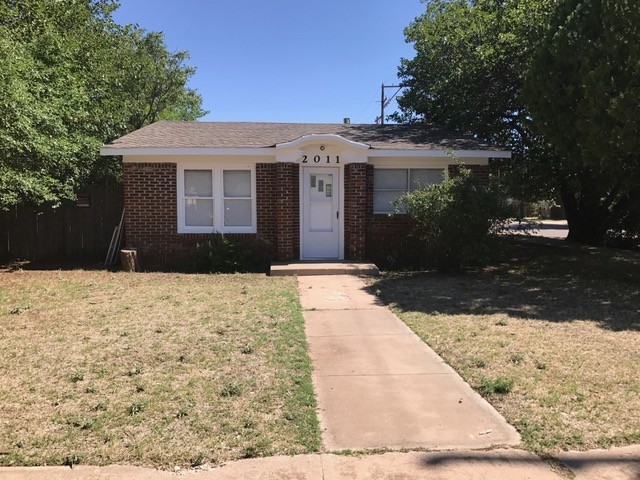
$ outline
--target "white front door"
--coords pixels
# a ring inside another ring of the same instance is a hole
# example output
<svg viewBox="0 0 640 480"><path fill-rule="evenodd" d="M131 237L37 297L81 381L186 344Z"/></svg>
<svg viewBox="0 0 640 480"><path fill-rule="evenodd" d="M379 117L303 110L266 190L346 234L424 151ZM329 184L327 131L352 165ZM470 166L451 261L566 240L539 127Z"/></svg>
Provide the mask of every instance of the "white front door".
<svg viewBox="0 0 640 480"><path fill-rule="evenodd" d="M301 239L303 259L338 259L340 255L340 202L339 196L340 168L320 168L308 167L302 169L302 219L301 223L302 235Z"/></svg>

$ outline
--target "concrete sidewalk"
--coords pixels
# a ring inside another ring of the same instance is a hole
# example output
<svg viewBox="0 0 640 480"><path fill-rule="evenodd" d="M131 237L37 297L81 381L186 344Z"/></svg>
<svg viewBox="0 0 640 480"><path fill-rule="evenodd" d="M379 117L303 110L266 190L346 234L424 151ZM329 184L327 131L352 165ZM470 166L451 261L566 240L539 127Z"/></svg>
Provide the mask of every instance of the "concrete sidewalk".
<svg viewBox="0 0 640 480"><path fill-rule="evenodd" d="M368 292L363 281L353 275L299 277L299 284L310 354L314 367L313 381L318 399L324 446L329 452L350 449L393 448L462 449L515 445L521 441L519 435L504 419L453 370L372 294Z"/></svg>
<svg viewBox="0 0 640 480"><path fill-rule="evenodd" d="M94 467L81 465L73 469L66 467L0 467L0 480L164 480L186 478L197 480L220 480L231 479L254 480L373 480L457 480L461 479L486 480L504 479L515 480L560 480L568 478L554 473L547 464L531 453L513 449L498 449L489 451L476 450L458 451L390 453L360 456L349 456L329 454L286 456L241 460L203 471L185 470L170 472L127 466ZM640 445L595 451L562 453L560 457L575 475L575 480L640 480Z"/></svg>
<svg viewBox="0 0 640 480"><path fill-rule="evenodd" d="M66 467L34 467L0 468L0 480L164 480L182 478L198 480L352 480L368 480L372 479L405 480L456 480L463 479L486 480L504 479L515 480L562 480L562 478L551 472L547 465L534 455L518 450L494 450L486 452L429 452L390 453L358 457L327 454L317 455L283 456L236 461L208 471L196 472L191 471L165 472L149 469L119 466L99 467L79 466L73 469Z"/></svg>

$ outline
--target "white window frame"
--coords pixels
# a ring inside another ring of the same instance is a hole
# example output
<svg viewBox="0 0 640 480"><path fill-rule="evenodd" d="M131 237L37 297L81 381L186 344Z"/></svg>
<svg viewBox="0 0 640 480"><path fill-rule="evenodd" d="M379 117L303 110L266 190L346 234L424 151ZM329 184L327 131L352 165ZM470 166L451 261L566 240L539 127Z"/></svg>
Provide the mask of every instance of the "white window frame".
<svg viewBox="0 0 640 480"><path fill-rule="evenodd" d="M181 162L177 167L177 230L178 234L201 233L257 233L257 227L256 169L254 164L242 164L211 162ZM213 177L213 226L186 226L184 176L185 170L211 170ZM223 174L224 170L241 170L250 171L251 179L251 226L224 226L224 195Z"/></svg>
<svg viewBox="0 0 640 480"><path fill-rule="evenodd" d="M435 170L443 172L443 181L448 178L448 171L447 167L423 166L398 166L387 165L383 166L374 166L374 170L406 170L407 190L392 188L394 189L377 189L375 185L375 172L374 175L374 182L373 187L374 197L376 192L402 192L401 195L405 194L411 191L410 170ZM391 214L403 214L403 212L395 212L392 206L391 211L376 211L374 207L374 214L388 215Z"/></svg>

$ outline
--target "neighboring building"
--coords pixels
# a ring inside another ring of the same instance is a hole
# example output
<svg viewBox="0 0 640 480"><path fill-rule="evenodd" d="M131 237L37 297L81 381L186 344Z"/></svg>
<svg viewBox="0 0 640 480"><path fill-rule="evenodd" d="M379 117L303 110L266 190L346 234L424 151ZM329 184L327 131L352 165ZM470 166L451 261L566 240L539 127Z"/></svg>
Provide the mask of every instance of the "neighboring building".
<svg viewBox="0 0 640 480"><path fill-rule="evenodd" d="M125 243L138 249L146 266L174 266L187 260L197 245L213 232L223 232L247 241L259 241L276 260L313 259L383 260L407 247L405 242L410 225L404 215L388 216L392 211L391 200L409 190L440 181L463 163L478 175L487 177L489 158L509 158L510 152L427 125L288 124L279 123L178 122L160 121L113 141L101 149L101 155L123 155L124 164L125 200Z"/></svg>

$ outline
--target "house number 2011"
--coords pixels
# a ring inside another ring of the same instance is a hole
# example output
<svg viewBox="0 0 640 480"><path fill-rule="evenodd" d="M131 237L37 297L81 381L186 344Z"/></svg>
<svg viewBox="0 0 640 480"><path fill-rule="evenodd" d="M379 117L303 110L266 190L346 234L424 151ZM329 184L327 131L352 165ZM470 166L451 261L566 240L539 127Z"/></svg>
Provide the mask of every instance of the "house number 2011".
<svg viewBox="0 0 640 480"><path fill-rule="evenodd" d="M327 156L316 155L311 158L307 155L302 155L302 163L306 164L311 163L317 164L322 162L328 164L333 163L340 164L340 159L339 155L334 156L326 155Z"/></svg>

